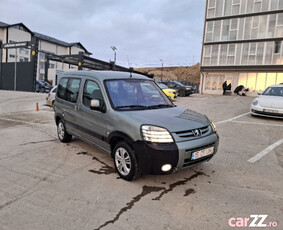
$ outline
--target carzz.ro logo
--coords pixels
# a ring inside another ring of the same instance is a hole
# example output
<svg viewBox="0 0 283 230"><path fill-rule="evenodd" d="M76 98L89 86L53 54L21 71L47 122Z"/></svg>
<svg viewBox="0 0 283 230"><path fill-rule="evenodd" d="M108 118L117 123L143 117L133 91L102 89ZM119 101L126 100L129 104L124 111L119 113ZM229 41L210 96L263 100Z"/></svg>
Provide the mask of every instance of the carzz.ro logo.
<svg viewBox="0 0 283 230"><path fill-rule="evenodd" d="M277 227L277 222L274 222L264 223L268 215L250 215L250 217L245 218L239 217L237 218L233 217L229 219L228 223L230 227L268 227Z"/></svg>

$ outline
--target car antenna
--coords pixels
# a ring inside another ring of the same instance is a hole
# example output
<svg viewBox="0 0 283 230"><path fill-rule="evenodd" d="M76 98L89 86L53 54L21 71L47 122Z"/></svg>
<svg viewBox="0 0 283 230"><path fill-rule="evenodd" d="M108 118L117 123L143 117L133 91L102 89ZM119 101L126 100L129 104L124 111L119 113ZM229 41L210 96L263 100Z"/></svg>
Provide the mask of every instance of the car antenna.
<svg viewBox="0 0 283 230"><path fill-rule="evenodd" d="M132 78L133 67L131 67L129 68L130 72L130 78Z"/></svg>

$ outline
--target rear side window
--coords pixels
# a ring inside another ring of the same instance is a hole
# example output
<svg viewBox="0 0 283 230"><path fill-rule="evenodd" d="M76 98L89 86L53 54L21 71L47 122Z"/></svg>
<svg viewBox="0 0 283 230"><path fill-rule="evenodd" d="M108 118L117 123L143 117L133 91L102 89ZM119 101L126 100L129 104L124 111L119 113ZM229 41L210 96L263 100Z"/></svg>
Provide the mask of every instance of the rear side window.
<svg viewBox="0 0 283 230"><path fill-rule="evenodd" d="M61 78L61 79L58 86L58 90L57 97L62 99L66 100L65 93L66 95L67 85L67 84L69 80L68 78Z"/></svg>
<svg viewBox="0 0 283 230"><path fill-rule="evenodd" d="M72 78L71 79L67 78L62 78L59 83L57 91L57 97L70 102L75 103L76 103L78 96L80 85L81 80L80 79Z"/></svg>
<svg viewBox="0 0 283 230"><path fill-rule="evenodd" d="M80 85L81 80L79 79L70 79L70 81L67 88L66 95L66 100L73 103L76 103L78 96Z"/></svg>

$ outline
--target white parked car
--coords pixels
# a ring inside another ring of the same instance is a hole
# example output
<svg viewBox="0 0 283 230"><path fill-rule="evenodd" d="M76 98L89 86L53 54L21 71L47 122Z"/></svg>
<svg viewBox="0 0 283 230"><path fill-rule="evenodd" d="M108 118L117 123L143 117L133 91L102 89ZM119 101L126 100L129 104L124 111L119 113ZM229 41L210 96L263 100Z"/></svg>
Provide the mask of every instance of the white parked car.
<svg viewBox="0 0 283 230"><path fill-rule="evenodd" d="M270 117L283 118L283 84L279 84L281 85L276 85L270 86L257 98L254 99L251 105L251 106L250 110L252 115L257 115L261 116Z"/></svg>
<svg viewBox="0 0 283 230"><path fill-rule="evenodd" d="M54 86L48 94L47 98L46 99L46 104L50 106L53 106L54 100L55 102L55 97L57 90L57 86Z"/></svg>

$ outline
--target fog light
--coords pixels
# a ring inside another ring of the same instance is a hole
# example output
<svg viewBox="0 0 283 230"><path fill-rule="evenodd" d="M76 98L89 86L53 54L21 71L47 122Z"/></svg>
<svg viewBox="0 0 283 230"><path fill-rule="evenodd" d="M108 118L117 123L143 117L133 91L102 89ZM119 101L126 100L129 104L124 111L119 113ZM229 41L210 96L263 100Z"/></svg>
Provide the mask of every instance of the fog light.
<svg viewBox="0 0 283 230"><path fill-rule="evenodd" d="M167 172L167 171L171 170L172 166L173 165L167 164L166 164L162 166L161 169L163 172Z"/></svg>

